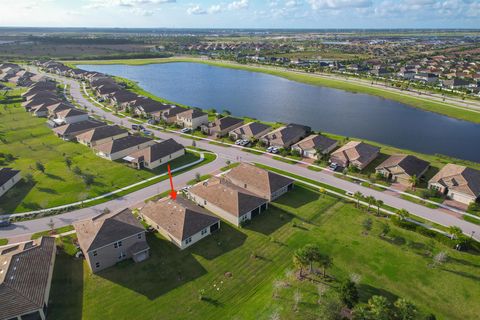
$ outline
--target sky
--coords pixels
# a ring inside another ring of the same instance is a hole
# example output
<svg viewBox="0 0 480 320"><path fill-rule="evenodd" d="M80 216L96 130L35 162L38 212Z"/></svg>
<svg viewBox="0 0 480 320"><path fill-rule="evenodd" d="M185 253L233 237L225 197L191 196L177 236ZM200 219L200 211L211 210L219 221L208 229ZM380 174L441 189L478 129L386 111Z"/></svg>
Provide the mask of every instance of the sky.
<svg viewBox="0 0 480 320"><path fill-rule="evenodd" d="M106 27L185 28L378 28L382 29L393 28L480 28L480 0L0 0L0 26L81 27Z"/></svg>

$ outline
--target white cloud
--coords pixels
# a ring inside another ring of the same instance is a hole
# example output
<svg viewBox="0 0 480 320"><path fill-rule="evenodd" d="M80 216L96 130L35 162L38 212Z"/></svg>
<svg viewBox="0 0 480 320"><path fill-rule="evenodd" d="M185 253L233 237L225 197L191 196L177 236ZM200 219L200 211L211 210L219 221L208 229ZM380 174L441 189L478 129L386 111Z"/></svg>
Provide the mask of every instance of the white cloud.
<svg viewBox="0 0 480 320"><path fill-rule="evenodd" d="M190 15L202 15L207 14L207 11L203 9L198 5L193 5L187 9L187 13Z"/></svg>
<svg viewBox="0 0 480 320"><path fill-rule="evenodd" d="M227 7L230 10L235 10L244 9L248 8L249 4L249 1L247 0L238 0L240 1L235 1L228 4Z"/></svg>
<svg viewBox="0 0 480 320"><path fill-rule="evenodd" d="M371 0L307 0L313 10L334 9L360 8L371 7L373 4Z"/></svg>
<svg viewBox="0 0 480 320"><path fill-rule="evenodd" d="M223 9L221 5L217 4L218 5L212 5L208 10L207 9L208 13L213 14L219 13L223 11Z"/></svg>

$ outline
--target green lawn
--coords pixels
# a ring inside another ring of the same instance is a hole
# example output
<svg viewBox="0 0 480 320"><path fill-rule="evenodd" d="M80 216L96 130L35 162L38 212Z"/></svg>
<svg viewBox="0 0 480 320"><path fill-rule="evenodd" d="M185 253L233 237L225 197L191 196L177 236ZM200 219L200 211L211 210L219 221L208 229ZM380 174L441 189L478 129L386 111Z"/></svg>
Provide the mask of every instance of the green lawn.
<svg viewBox="0 0 480 320"><path fill-rule="evenodd" d="M141 313L142 319L267 319L277 310L282 319L319 319L315 284L291 280L289 287L279 293L279 298L272 298L274 280L285 278L285 272L292 268L292 251L308 243L318 243L333 259L333 267L327 272L336 279L327 285L338 286L338 281L355 273L361 276L359 288L361 301L366 301L372 294L382 294L394 300L398 295L414 302L424 314L432 312L440 319L475 319L480 311L480 305L476 302L480 293L479 279L480 257L456 251L421 235L392 226L388 239L379 236L381 225L386 221L372 216L373 228L367 236L363 233L362 223L366 215L352 205L297 185L293 191L274 202L266 213L258 217L244 228L238 229L223 223L220 231L185 250L181 251L157 234L150 234L148 240L151 250L151 259L139 264L127 261L92 276L86 264L64 253L57 256L50 300L50 319L135 319ZM437 268L430 267L432 260L431 255L445 250L450 257L449 262ZM292 311L294 288L301 291L303 298L297 313ZM72 245L65 245L66 250L73 256ZM204 291L204 300L199 299L200 290Z"/></svg>
<svg viewBox="0 0 480 320"><path fill-rule="evenodd" d="M0 246L7 245L8 243L8 239L0 239Z"/></svg>
<svg viewBox="0 0 480 320"><path fill-rule="evenodd" d="M77 143L63 141L55 136L45 123L46 119L33 117L22 108L18 97L11 101L2 101L0 96L0 103L13 102L0 109L0 153L13 155L13 160L0 155L0 165L10 167L21 170L24 177L28 174L32 175L34 181L28 183L24 181L19 183L2 197L0 212L14 213L47 208L70 203L94 197L160 174L166 171L165 165L155 170L137 170L119 162L113 162L99 158L87 147ZM172 164L172 168L197 160L200 156L188 153L185 157L175 160ZM90 175L94 177L93 185L87 186L82 177L74 172L75 167L79 167L83 175ZM36 169L36 161L41 162L46 168L44 173ZM71 170L67 166L65 158L71 159Z"/></svg>
<svg viewBox="0 0 480 320"><path fill-rule="evenodd" d="M54 229L54 234L60 234L68 232L74 230L74 227L71 225L67 225L69 226L66 226ZM31 238L32 240L37 239L43 236L47 236L51 234L52 233L49 229L48 231L45 231L32 234Z"/></svg>
<svg viewBox="0 0 480 320"><path fill-rule="evenodd" d="M230 62L206 60L198 58L178 57L170 58L136 59L110 60L67 61L76 65L81 64L116 64L141 65L159 63L184 62L189 62L202 63L227 68L244 70L269 74L282 77L287 79L312 85L330 87L343 90L368 94L378 96L410 105L418 108L477 123L480 123L480 112L478 112L456 107L447 103L433 101L423 96L418 96L408 95L402 92L394 92L385 90L381 88L374 88L367 84L348 82L342 79L325 78L305 73L288 71L283 69L259 66L245 65Z"/></svg>

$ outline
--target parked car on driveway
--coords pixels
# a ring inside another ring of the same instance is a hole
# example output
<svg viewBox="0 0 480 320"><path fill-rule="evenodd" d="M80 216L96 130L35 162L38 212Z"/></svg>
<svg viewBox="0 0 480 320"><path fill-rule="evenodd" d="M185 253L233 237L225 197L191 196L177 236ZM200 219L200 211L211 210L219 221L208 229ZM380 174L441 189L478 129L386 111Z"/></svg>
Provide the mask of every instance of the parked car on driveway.
<svg viewBox="0 0 480 320"><path fill-rule="evenodd" d="M182 133L187 133L191 131L191 129L189 128L184 128L179 131Z"/></svg>
<svg viewBox="0 0 480 320"><path fill-rule="evenodd" d="M150 136L154 135L153 134L153 132L145 129L144 128L141 132L145 135Z"/></svg>
<svg viewBox="0 0 480 320"><path fill-rule="evenodd" d="M132 127L133 130L137 130L138 131L146 129L141 125L135 124L133 124Z"/></svg>

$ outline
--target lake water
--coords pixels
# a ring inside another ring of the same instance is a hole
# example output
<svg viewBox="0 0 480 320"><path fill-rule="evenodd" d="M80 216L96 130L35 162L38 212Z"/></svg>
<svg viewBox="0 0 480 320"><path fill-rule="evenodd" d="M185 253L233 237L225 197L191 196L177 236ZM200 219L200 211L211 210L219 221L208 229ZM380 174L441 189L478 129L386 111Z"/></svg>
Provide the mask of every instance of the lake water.
<svg viewBox="0 0 480 320"><path fill-rule="evenodd" d="M207 109L214 108L220 111L225 109L237 116L247 116L267 121L290 122L308 125L315 130L371 140L401 148L432 154L437 153L468 160L480 162L480 125L421 110L393 101L370 95L354 93L329 88L308 85L265 74L192 63L168 63L139 66L113 65L80 65L82 69L101 72L134 80L144 89L156 95L175 102Z"/></svg>

